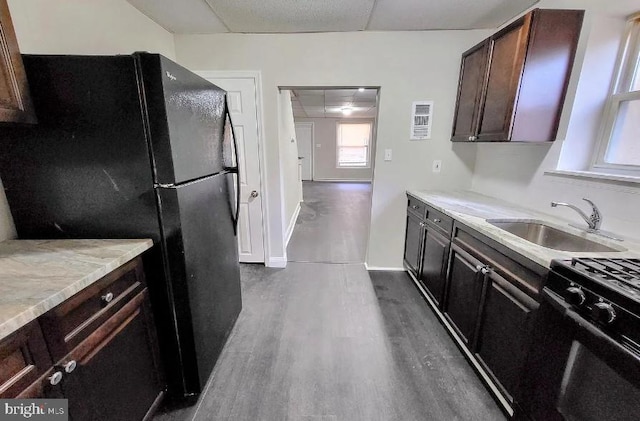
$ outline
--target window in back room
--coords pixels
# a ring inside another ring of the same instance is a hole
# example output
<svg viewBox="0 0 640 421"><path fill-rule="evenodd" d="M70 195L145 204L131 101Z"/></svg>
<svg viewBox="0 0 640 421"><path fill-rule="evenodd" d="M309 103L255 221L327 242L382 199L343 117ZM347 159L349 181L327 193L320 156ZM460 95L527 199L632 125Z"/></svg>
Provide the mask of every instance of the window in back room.
<svg viewBox="0 0 640 421"><path fill-rule="evenodd" d="M640 170L640 13L635 13L628 21L627 29L621 44L618 60L605 110L602 126L600 141L593 160L592 170L597 171L635 172L635 176Z"/></svg>
<svg viewBox="0 0 640 421"><path fill-rule="evenodd" d="M339 122L337 125L337 167L368 167L370 162L371 127L371 123L347 123Z"/></svg>

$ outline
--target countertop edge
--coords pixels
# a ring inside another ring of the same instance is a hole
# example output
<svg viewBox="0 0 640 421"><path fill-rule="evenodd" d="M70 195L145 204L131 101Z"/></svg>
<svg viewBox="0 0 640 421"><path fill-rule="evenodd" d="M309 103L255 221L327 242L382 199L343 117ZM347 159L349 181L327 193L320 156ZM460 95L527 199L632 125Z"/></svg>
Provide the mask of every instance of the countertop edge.
<svg viewBox="0 0 640 421"><path fill-rule="evenodd" d="M109 273L137 257L147 250L153 247L153 242L149 239L140 240L141 244L109 262L100 268L92 272L63 289L11 318L6 320L0 324L0 342L4 339L71 297L94 283Z"/></svg>

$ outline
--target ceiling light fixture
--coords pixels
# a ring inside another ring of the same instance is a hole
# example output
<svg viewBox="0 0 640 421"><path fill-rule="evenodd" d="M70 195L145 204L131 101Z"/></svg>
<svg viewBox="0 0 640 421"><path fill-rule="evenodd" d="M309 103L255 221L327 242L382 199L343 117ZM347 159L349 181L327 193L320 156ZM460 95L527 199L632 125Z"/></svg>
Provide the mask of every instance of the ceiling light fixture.
<svg viewBox="0 0 640 421"><path fill-rule="evenodd" d="M351 114L353 110L351 107L343 107L341 110L343 115L347 115L347 116Z"/></svg>
<svg viewBox="0 0 640 421"><path fill-rule="evenodd" d="M360 92L362 92L366 89L362 87L361 87L357 90Z"/></svg>

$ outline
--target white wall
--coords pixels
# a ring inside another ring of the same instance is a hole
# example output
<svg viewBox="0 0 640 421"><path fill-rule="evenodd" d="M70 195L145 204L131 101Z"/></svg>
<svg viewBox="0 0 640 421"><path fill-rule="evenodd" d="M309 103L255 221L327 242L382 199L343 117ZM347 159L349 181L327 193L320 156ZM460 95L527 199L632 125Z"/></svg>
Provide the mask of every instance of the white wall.
<svg viewBox="0 0 640 421"><path fill-rule="evenodd" d="M298 149L294 121L291 99L291 92L288 90L282 90L278 96L279 114L279 138L281 181L281 187L283 194L283 216L282 225L286 231L294 226L297 214L296 210L302 199L301 194L301 180L299 179L298 160ZM286 241L285 237L282 241Z"/></svg>
<svg viewBox="0 0 640 421"><path fill-rule="evenodd" d="M129 53L141 50L160 53L170 58L175 58L175 49L173 35L165 30L145 16L124 0L9 0L8 3L21 53L61 54L106 54ZM0 188L0 241L16 237L16 233L3 188Z"/></svg>
<svg viewBox="0 0 640 421"><path fill-rule="evenodd" d="M263 75L266 171L266 180L270 194L267 205L273 220L274 233L270 239L271 250L283 249L277 226L282 219L278 140L278 86L381 86L372 208L372 217L367 264L378 267L402 267L403 236L406 205L405 190L419 188L469 188L475 157L475 147L467 145L454 145L449 141L457 86L461 53L473 45L476 41L489 35L490 31L417 31L413 32L380 32L287 34L260 34L176 35L177 60L193 70L260 70ZM409 141L411 103L415 100L435 100L432 140ZM443 160L442 172L434 175L430 169L434 158ZM385 162L380 152L387 148L393 149L393 161Z"/></svg>
<svg viewBox="0 0 640 421"><path fill-rule="evenodd" d="M295 122L313 122L314 132L314 145L312 145L313 154L314 176L314 180L324 181L335 180L371 181L373 177L373 164L366 168L337 168L337 126L338 122L353 123L361 122L375 124L374 119L363 119L357 118L348 119L332 118L296 118ZM371 158L375 157L375 143L372 143L372 153Z"/></svg>
<svg viewBox="0 0 640 421"><path fill-rule="evenodd" d="M613 17L611 10L596 0L580 0L552 1L542 1L539 7L555 7L586 8L586 15L567 100L564 107L558 139L551 145L478 144L477 157L472 185L472 190L559 216L574 222L581 222L579 216L569 209L550 209L550 202L554 200L570 202L589 210L588 205L581 203L583 197L592 198L603 213L603 228L634 237L640 237L640 189L637 184L582 179L544 173L558 168L570 170L584 170L590 159L593 146L598 136L604 103L610 82L615 56L624 28L624 9L617 8ZM628 2L628 13L639 7Z"/></svg>

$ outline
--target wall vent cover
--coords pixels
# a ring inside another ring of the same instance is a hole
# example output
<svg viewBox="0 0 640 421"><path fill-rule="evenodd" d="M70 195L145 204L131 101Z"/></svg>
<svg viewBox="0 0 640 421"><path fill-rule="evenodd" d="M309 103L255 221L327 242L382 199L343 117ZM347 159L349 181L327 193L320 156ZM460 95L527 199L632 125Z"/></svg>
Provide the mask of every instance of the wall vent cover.
<svg viewBox="0 0 640 421"><path fill-rule="evenodd" d="M430 139L431 135L432 118L434 101L415 101L412 105L412 113L410 137L411 140L417 140Z"/></svg>

